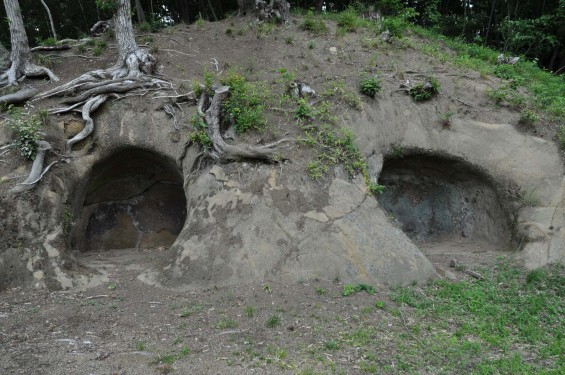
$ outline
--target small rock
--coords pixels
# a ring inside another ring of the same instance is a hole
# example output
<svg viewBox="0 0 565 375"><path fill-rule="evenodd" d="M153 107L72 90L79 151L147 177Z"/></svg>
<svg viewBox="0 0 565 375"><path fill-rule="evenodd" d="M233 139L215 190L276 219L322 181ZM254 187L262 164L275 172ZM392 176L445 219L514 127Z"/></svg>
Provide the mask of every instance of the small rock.
<svg viewBox="0 0 565 375"><path fill-rule="evenodd" d="M337 54L337 48L335 47L330 47L329 49L330 53L335 54Z"/></svg>

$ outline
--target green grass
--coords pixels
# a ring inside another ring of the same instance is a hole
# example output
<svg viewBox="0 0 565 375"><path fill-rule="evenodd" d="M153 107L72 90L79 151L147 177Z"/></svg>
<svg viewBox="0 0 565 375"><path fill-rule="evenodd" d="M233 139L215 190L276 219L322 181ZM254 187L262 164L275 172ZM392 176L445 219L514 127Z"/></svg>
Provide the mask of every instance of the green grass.
<svg viewBox="0 0 565 375"><path fill-rule="evenodd" d="M235 125L235 129L237 133L243 133L251 129L259 130L264 129L267 123L264 114L265 107L264 103L268 94L262 86L248 82L244 76L234 70L229 70L222 79L221 83L230 87L230 93L229 97L225 102L222 108L225 114L229 117L233 118Z"/></svg>
<svg viewBox="0 0 565 375"><path fill-rule="evenodd" d="M266 324L265 322L266 327L270 328L274 328L280 325L281 323L281 317L277 315L273 315L267 319Z"/></svg>
<svg viewBox="0 0 565 375"><path fill-rule="evenodd" d="M565 321L562 316L565 311L563 300L565 292L564 268L560 265L541 270L536 270L524 275L524 270L512 267L508 262L500 261L494 270L482 270L485 280L451 282L441 280L423 289L412 287L398 289L391 293L391 299L399 305L399 314L409 308L415 317L409 327L413 335L420 340L421 351L430 353L442 362L436 365L455 369L468 368L470 373L482 374L513 373L529 374L534 373L558 374L565 369ZM433 327L428 331L422 329L422 322ZM537 359L531 362L530 357Z"/></svg>
<svg viewBox="0 0 565 375"><path fill-rule="evenodd" d="M526 103L532 109L545 112L561 119L565 119L565 77L561 75L554 75L540 68L534 62L521 59L516 65L497 65L496 60L500 52L489 48L440 35L422 27L412 26L411 28L414 33L428 39L425 43L417 44L416 48L425 53L436 58L442 62L452 62L456 65L464 68L478 71L484 75L493 75L508 81L505 85L514 90L519 87L526 88L531 95L527 95L524 99ZM445 46L458 53L453 58L445 49ZM499 96L494 100L502 101Z"/></svg>
<svg viewBox="0 0 565 375"><path fill-rule="evenodd" d="M215 328L220 329L230 329L237 328L238 325L236 321L232 319L225 318L221 318L216 324Z"/></svg>

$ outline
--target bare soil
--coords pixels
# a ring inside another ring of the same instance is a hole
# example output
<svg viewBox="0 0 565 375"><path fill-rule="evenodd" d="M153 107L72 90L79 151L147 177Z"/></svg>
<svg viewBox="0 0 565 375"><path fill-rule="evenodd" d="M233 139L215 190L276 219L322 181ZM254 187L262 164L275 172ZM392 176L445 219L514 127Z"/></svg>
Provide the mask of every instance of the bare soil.
<svg viewBox="0 0 565 375"><path fill-rule="evenodd" d="M339 281L316 281L287 284L265 282L193 292L170 291L143 283L144 276L157 268L166 251L137 251L133 249L98 253L90 252L78 258L84 265L98 269L102 276L84 290L51 292L27 288L14 288L0 292L0 372L8 374L146 374L174 372L180 374L259 374L298 373L312 369L325 373L329 362L346 374L364 373L360 370L365 358L361 347L342 348L336 353L327 349L327 339L342 332L353 331L360 321L378 326L384 338L407 334L404 321L417 319L409 310L401 318L374 307L376 301L383 301L387 307L395 304L388 299L388 288L378 288L375 296L359 293L346 297L342 297L343 284ZM488 248L454 242L421 246L437 266L439 273L451 279L469 279L464 272L448 267L453 256L470 268L491 265L501 253ZM395 366L393 345L378 354L384 365ZM267 322L277 316L281 321L270 328Z"/></svg>

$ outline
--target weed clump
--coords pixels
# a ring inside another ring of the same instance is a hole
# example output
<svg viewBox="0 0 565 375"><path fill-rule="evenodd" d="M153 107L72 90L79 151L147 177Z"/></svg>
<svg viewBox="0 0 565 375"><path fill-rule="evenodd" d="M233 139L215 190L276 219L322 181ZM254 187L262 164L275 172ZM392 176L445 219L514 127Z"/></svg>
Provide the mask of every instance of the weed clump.
<svg viewBox="0 0 565 375"><path fill-rule="evenodd" d="M10 106L8 109L9 116L4 124L15 133L15 146L20 152L21 156L29 160L34 160L37 154L38 145L37 142L41 140L44 135L42 131L43 124L46 119L46 114L32 115L24 113L22 109L18 107Z"/></svg>
<svg viewBox="0 0 565 375"><path fill-rule="evenodd" d="M361 93L372 98L374 98L377 93L381 90L381 82L377 77L373 76L374 77L369 77L363 78L360 82L360 86L359 88Z"/></svg>
<svg viewBox="0 0 565 375"><path fill-rule="evenodd" d="M236 133L243 133L251 129L263 129L266 125L266 120L264 116L264 101L257 86L251 84L240 74L233 70L228 72L226 76L221 81L222 84L230 87L230 95L223 105L224 114L226 118L233 118L235 129Z"/></svg>
<svg viewBox="0 0 565 375"><path fill-rule="evenodd" d="M438 81L433 77L429 77L425 82L416 84L413 87L409 89L409 93L412 98L416 101L425 101L430 99L439 93L441 87Z"/></svg>
<svg viewBox="0 0 565 375"><path fill-rule="evenodd" d="M342 29L348 32L354 32L360 27L362 23L358 16L356 9L352 7L348 7L347 9L340 13L337 18L337 25Z"/></svg>
<svg viewBox="0 0 565 375"><path fill-rule="evenodd" d="M322 34L326 34L328 29L323 19L316 17L312 11L308 11L304 17L303 22L301 26L302 29L311 33L320 35Z"/></svg>

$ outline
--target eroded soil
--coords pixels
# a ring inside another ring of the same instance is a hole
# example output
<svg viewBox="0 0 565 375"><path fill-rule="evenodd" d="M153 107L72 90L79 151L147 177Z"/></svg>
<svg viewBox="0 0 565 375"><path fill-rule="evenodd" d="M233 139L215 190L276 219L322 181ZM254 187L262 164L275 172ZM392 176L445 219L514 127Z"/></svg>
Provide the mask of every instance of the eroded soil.
<svg viewBox="0 0 565 375"><path fill-rule="evenodd" d="M174 372L180 374L248 374L307 373L311 370L320 373L367 373L367 351L373 349L354 343L350 346L336 342L334 338L354 333L363 327L372 327L378 331L378 362L383 367L378 373L406 373L398 364L396 339L407 336L407 326L419 318L408 308L401 317L390 313L397 305L388 298L390 289L378 286L376 295L359 293L346 297L342 296L343 284L339 281L314 281L288 284L265 282L193 292L170 291L140 281L156 269L167 250L138 251L133 249L86 253L78 258L84 265L100 270L100 277L93 280L81 291L48 292L43 290L15 288L0 292L0 372L8 374L146 374ZM423 250L435 264L441 278L471 279L466 273L448 266L450 259L455 257L470 269L488 268L503 253L481 245L466 244L455 241L451 243L423 244ZM383 301L385 309L375 308L375 301Z"/></svg>

